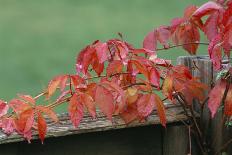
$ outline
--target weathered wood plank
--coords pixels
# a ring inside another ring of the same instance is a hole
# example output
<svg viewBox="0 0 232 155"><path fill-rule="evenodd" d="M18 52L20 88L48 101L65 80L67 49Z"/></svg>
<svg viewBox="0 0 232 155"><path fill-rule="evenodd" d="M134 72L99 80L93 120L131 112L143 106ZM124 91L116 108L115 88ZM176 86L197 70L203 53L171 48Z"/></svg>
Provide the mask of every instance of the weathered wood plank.
<svg viewBox="0 0 232 155"><path fill-rule="evenodd" d="M189 140L188 135L188 129L183 125L174 125L172 126L168 126L164 133L163 151L163 155L186 155L188 152L189 154L188 143Z"/></svg>
<svg viewBox="0 0 232 155"><path fill-rule="evenodd" d="M92 119L89 115L85 115L78 128L74 128L69 119L69 118L68 114L61 114L59 117L60 120L59 123L55 124L51 122L48 122L48 130L47 137L57 137L75 134L79 134L84 133L100 131L117 129L148 125L155 124L160 124L160 121L156 111L154 111L147 119L145 122L134 122L128 125L118 116L113 116L113 121L111 122L103 115L100 113L97 114L97 119ZM180 106L173 105L169 104L167 104L167 122L169 123L176 122L180 120L186 120L186 116L183 114L182 109ZM24 140L25 139L16 133L11 134L13 135L8 136L2 133L0 135L0 144L13 142L24 141ZM33 139L38 139L37 132L33 132Z"/></svg>
<svg viewBox="0 0 232 155"><path fill-rule="evenodd" d="M222 112L218 112L215 118L211 120L210 113L207 107L206 107L204 108L202 125L204 129L204 135L212 142L211 146L212 150L209 152L213 153L217 152L225 142L228 137L232 138L232 134L226 129L223 129L222 123ZM199 77L200 81L206 84L211 88L213 84L215 81L217 74L217 72L213 70L213 66L208 56L183 56L178 58L177 62L179 63L177 64L182 64L190 68L192 72L192 75ZM199 110L197 106L196 106L195 110L197 111ZM232 155L232 152L227 152ZM223 136L224 138L226 134L226 138L224 140ZM208 94L208 92L205 93Z"/></svg>

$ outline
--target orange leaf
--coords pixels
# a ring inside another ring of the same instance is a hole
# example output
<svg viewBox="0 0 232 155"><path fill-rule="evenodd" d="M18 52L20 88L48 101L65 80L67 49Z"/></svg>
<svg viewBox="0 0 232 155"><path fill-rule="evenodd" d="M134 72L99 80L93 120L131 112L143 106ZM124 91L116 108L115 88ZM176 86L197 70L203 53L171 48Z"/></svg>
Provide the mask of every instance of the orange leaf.
<svg viewBox="0 0 232 155"><path fill-rule="evenodd" d="M135 65L135 66L139 72L143 74L148 80L149 78L149 74L147 70L147 67L143 64L141 63L137 60L131 60L130 62Z"/></svg>
<svg viewBox="0 0 232 155"><path fill-rule="evenodd" d="M38 123L38 129L39 137L42 143L43 144L47 130L47 125L46 121L40 112L37 112L38 120L37 119Z"/></svg>
<svg viewBox="0 0 232 155"><path fill-rule="evenodd" d="M169 75L168 74L163 83L162 91L164 95L165 96L169 98L170 99L172 99L173 85L173 78Z"/></svg>
<svg viewBox="0 0 232 155"><path fill-rule="evenodd" d="M51 109L47 107L43 106L37 106L36 109L44 113L51 118L54 122L58 122L59 120L55 112Z"/></svg>
<svg viewBox="0 0 232 155"><path fill-rule="evenodd" d="M34 110L32 109L28 109L19 114L18 118L17 118L14 120L15 128L19 134L22 134L28 141L29 143L31 139L31 130L34 123Z"/></svg>
<svg viewBox="0 0 232 155"><path fill-rule="evenodd" d="M163 103L159 96L155 94L153 94L154 99L157 110L160 120L161 124L165 127L166 127L166 119L165 108Z"/></svg>

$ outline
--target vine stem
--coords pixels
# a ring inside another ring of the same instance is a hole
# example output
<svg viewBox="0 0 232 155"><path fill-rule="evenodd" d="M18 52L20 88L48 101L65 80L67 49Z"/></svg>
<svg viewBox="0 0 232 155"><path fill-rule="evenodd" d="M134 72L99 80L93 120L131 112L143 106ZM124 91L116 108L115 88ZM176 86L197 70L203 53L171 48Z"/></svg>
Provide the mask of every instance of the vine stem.
<svg viewBox="0 0 232 155"><path fill-rule="evenodd" d="M166 48L165 47L163 48L159 48L155 50L158 51L166 50L174 48L183 46L188 45L198 44L199 45L209 45L209 43L203 42L191 42L187 43L175 45L170 46Z"/></svg>

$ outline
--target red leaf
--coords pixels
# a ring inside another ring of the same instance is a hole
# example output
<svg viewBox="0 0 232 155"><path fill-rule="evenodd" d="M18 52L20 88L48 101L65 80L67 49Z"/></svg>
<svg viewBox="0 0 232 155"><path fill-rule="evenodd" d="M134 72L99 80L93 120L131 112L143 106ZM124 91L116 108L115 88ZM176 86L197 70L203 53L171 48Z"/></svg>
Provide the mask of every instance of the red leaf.
<svg viewBox="0 0 232 155"><path fill-rule="evenodd" d="M34 111L33 109L30 109L26 110L21 113L20 114L16 120L15 118L15 127L18 133L23 135L28 141L30 144L31 134L31 130L34 123Z"/></svg>
<svg viewBox="0 0 232 155"><path fill-rule="evenodd" d="M0 117L5 116L3 115L7 114L9 107L6 103L7 102L5 102L1 100L0 101Z"/></svg>
<svg viewBox="0 0 232 155"><path fill-rule="evenodd" d="M76 126L76 129L79 125L81 120L82 120L84 113L84 109L82 103L81 104L78 100L78 97L76 93L71 97L68 108L68 110L71 121L75 128Z"/></svg>
<svg viewBox="0 0 232 155"><path fill-rule="evenodd" d="M98 85L96 89L95 99L96 103L99 107L102 112L106 115L109 120L112 120L112 115L114 111L114 102L112 93L107 89L105 87Z"/></svg>
<svg viewBox="0 0 232 155"><path fill-rule="evenodd" d="M204 32L206 35L209 41L210 41L218 35L218 17L219 17L218 13L215 13L211 15L210 16L206 21L204 25L204 29L203 27Z"/></svg>
<svg viewBox="0 0 232 155"><path fill-rule="evenodd" d="M100 63L98 59L96 58L98 57L94 57L91 64L93 68L93 70L98 74L96 75L100 76L104 69L104 63Z"/></svg>
<svg viewBox="0 0 232 155"><path fill-rule="evenodd" d="M160 88L160 75L157 69L156 68L152 68L150 71L150 78L149 78L151 83L158 88Z"/></svg>
<svg viewBox="0 0 232 155"><path fill-rule="evenodd" d="M198 48L198 44L194 44L195 42L199 42L200 40L200 34L198 28L194 25L190 23L186 23L186 24L179 26L176 30L173 36L173 41L176 45L181 44L183 44L183 48L191 54L193 55L196 54L197 48Z"/></svg>
<svg viewBox="0 0 232 155"><path fill-rule="evenodd" d="M166 121L165 107L162 101L158 95L154 94L153 95L153 96L156 107L160 120L161 124L165 127L166 127L166 125L167 119Z"/></svg>
<svg viewBox="0 0 232 155"><path fill-rule="evenodd" d="M170 47L169 46L168 41L171 36L171 33L169 27L165 26L159 26L161 27L157 28L155 32L156 32L155 35L157 36L157 40L166 48Z"/></svg>
<svg viewBox="0 0 232 155"><path fill-rule="evenodd" d="M136 69L141 73L148 79L149 79L149 74L147 70L147 67L138 60L131 60L130 62L135 65Z"/></svg>
<svg viewBox="0 0 232 155"><path fill-rule="evenodd" d="M222 49L220 44L221 40L221 36L219 35L215 37L210 43L208 47L208 51L210 58L212 61L214 68L214 69L218 70L221 69L222 65L221 66L222 56L222 51L221 51Z"/></svg>
<svg viewBox="0 0 232 155"><path fill-rule="evenodd" d="M143 48L148 49L152 51L156 50L157 46L157 38L155 37L155 33L156 32L152 31L151 32L150 31L144 39L143 44Z"/></svg>
<svg viewBox="0 0 232 155"><path fill-rule="evenodd" d="M209 95L208 106L209 110L210 108L211 114L212 119L215 115L221 103L225 89L226 89L226 82L225 80L221 80L217 82L215 86L210 92Z"/></svg>
<svg viewBox="0 0 232 155"><path fill-rule="evenodd" d="M120 113L120 115L127 125L128 124L132 122L138 118L139 118L139 115L137 109L136 104L131 104L133 105L128 106L124 112Z"/></svg>
<svg viewBox="0 0 232 155"><path fill-rule="evenodd" d="M230 52L232 48L232 22L231 20L231 24L226 27L225 30L223 40L223 46L225 53L229 58L230 56Z"/></svg>
<svg viewBox="0 0 232 155"><path fill-rule="evenodd" d="M192 6L188 6L185 10L184 13L184 17L185 19L189 19L192 15L197 9L197 6L193 5L190 5Z"/></svg>
<svg viewBox="0 0 232 155"><path fill-rule="evenodd" d="M96 118L96 110L94 101L92 97L86 93L84 94L80 93L79 96L80 94L80 99L83 105L84 104L86 106L88 111L93 118Z"/></svg>
<svg viewBox="0 0 232 155"><path fill-rule="evenodd" d="M76 62L76 70L78 74L83 73L85 75L87 75L88 71L87 73L89 65L92 63L94 56L95 54L96 56L95 50L94 48L89 45L90 46L88 46L81 51L78 56Z"/></svg>
<svg viewBox="0 0 232 155"><path fill-rule="evenodd" d="M18 94L19 98L23 99L23 100L32 104L35 105L36 102L34 98L29 95L26 95Z"/></svg>
<svg viewBox="0 0 232 155"><path fill-rule="evenodd" d="M108 48L107 43L105 43L97 42L95 45L95 47L97 55L99 62L100 63L101 63L105 62L108 58L107 51L108 53Z"/></svg>
<svg viewBox="0 0 232 155"><path fill-rule="evenodd" d="M137 109L139 113L139 115L143 117L147 117L154 109L155 108L155 104L154 100L155 100L153 95L149 94L145 94L143 95L138 99L137 104Z"/></svg>
<svg viewBox="0 0 232 155"><path fill-rule="evenodd" d="M51 109L47 107L43 106L37 106L36 109L42 112L51 118L54 122L58 122L59 120L55 112Z"/></svg>
<svg viewBox="0 0 232 155"><path fill-rule="evenodd" d="M106 81L102 81L101 84L103 86L109 90L113 91L112 92L113 95L114 93L113 97L116 103L115 106L115 114L117 114L121 112L123 110L126 103L126 100L124 91L117 83L110 81L112 82Z"/></svg>
<svg viewBox="0 0 232 155"><path fill-rule="evenodd" d="M225 27L226 26L232 22L232 3L231 2L227 4L228 6L223 15L222 23Z"/></svg>
<svg viewBox="0 0 232 155"><path fill-rule="evenodd" d="M221 6L218 4L212 1L210 1L204 4L200 7L193 13L193 17L197 18L201 18L201 17L209 14L213 14L212 13L221 9L223 9L222 6Z"/></svg>
<svg viewBox="0 0 232 155"><path fill-rule="evenodd" d="M121 73L123 68L123 65L121 61L119 60L115 60L111 62L108 64L106 71L108 77L109 76L110 76L117 73Z"/></svg>
<svg viewBox="0 0 232 155"><path fill-rule="evenodd" d="M38 121L38 131L39 137L42 143L43 144L47 130L47 125L46 121L40 112L37 113L38 119L37 117Z"/></svg>
<svg viewBox="0 0 232 155"><path fill-rule="evenodd" d="M85 86L85 80L78 75L71 75L71 80L73 85L75 89L78 88L86 87Z"/></svg>

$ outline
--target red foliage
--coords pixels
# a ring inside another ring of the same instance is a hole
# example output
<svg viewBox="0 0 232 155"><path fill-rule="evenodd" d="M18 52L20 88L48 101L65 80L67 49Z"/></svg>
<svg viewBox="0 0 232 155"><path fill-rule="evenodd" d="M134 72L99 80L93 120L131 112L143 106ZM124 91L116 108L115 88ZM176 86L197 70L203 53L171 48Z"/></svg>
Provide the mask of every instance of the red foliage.
<svg viewBox="0 0 232 155"><path fill-rule="evenodd" d="M176 104L175 95L181 94L187 107L191 107L194 99L198 99L202 103L205 98L203 94L207 87L192 76L188 68L180 65L173 66L169 60L162 59L157 57L157 51L180 46L190 54L195 55L199 45L204 43L200 43L200 31L204 32L209 41L208 53L216 69L221 69L223 55L229 57L232 45L232 3L219 0L216 2L208 2L199 7L195 6L190 6L185 9L183 17L173 19L170 26L161 26L148 33L143 42L143 48L135 48L127 42L117 39L112 39L105 42L98 41L98 40L87 46L78 54L76 61L76 69L77 73L73 75L66 74L57 76L50 81L46 90L41 94L35 97L28 95L18 95L18 98L13 99L8 103L4 101L0 100L0 127L6 134L10 134L15 131L23 136L30 142L32 130L38 129L39 137L43 143L47 130L47 124L44 115L46 115L57 124L59 120L53 108L65 102L68 102L68 112L72 123L77 128L83 119L85 108L93 118L96 118L96 109L99 109L111 122L113 115L119 115L127 124L133 121L144 121L156 109L162 126L166 126L166 114L164 101L167 99ZM208 105L213 117L221 105L227 84L226 79L221 79L209 93L209 101ZM227 96L224 102L225 107L224 110L226 116L232 116L232 87L229 86ZM60 90L60 94L55 101L47 105L37 105L35 101L42 96L46 96L46 100L51 100L58 88ZM159 43L163 48L157 49ZM162 95L157 94L162 91Z"/></svg>

